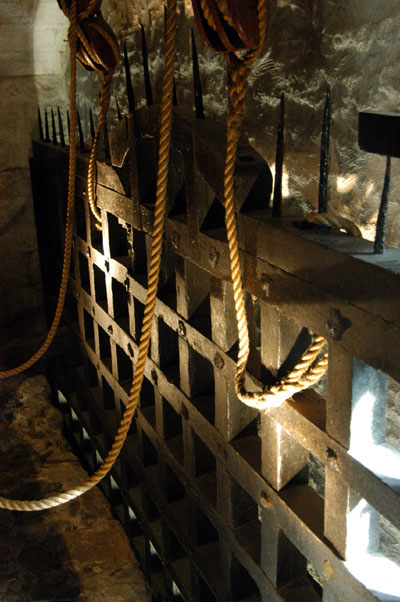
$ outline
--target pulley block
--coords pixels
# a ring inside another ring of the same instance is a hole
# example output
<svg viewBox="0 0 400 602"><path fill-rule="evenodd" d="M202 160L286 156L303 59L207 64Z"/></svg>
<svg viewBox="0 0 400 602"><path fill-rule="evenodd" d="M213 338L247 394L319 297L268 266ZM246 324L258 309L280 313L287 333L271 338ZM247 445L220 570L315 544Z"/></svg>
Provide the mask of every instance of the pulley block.
<svg viewBox="0 0 400 602"><path fill-rule="evenodd" d="M233 52L257 47L260 40L257 0L192 0L195 19L200 32L204 40L213 51L220 53Z"/></svg>

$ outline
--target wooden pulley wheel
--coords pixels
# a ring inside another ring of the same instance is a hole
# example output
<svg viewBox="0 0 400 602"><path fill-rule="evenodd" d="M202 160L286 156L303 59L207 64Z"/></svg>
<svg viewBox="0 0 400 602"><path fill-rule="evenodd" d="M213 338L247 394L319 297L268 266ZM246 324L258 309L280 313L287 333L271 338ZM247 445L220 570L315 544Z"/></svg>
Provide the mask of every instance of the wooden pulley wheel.
<svg viewBox="0 0 400 602"><path fill-rule="evenodd" d="M84 13L90 9L89 16L93 15L99 11L101 6L102 0L77 0L77 15ZM57 0L59 6L66 16L69 17L69 11L71 4L71 0Z"/></svg>
<svg viewBox="0 0 400 602"><path fill-rule="evenodd" d="M111 28L100 14L97 15L81 22L80 27L83 35L83 39L79 35L77 50L77 57L81 64L87 69L101 72L106 71L112 71L116 68L119 59L118 44L114 34Z"/></svg>
<svg viewBox="0 0 400 602"><path fill-rule="evenodd" d="M247 49L256 48L260 42L260 30L257 7L258 3L257 0L228 0L233 22L236 30L240 38L245 45Z"/></svg>
<svg viewBox="0 0 400 602"><path fill-rule="evenodd" d="M196 23L203 38L210 48L216 52L221 53L233 52L258 47L260 37L257 4L257 0L192 0L193 7Z"/></svg>

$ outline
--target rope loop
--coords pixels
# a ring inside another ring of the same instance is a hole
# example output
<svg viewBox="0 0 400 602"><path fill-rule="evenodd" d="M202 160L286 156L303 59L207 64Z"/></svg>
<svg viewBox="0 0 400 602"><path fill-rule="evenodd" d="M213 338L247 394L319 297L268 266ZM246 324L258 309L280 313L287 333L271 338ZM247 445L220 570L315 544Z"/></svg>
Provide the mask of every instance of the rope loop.
<svg viewBox="0 0 400 602"><path fill-rule="evenodd" d="M92 145L89 160L87 183L87 196L90 209L94 217L97 229L101 231L101 214L97 206L95 187L96 158L100 139L103 132L110 101L112 75L118 65L119 59L119 52L117 40L111 28L103 18L100 9L102 0L78 0L76 20L75 54L81 65L89 71L95 71L101 74L101 88L99 102L99 113L96 133ZM71 35L72 22L71 17L71 2L67 0L58 0L59 6L70 21L69 40Z"/></svg>
<svg viewBox="0 0 400 602"><path fill-rule="evenodd" d="M167 0L166 29L161 110L156 195L154 212L153 235L148 281L148 287L140 338L138 355L128 402L126 406L112 446L102 465L82 484L67 491L42 500L11 500L0 496L0 508L23 511L34 511L48 509L68 502L87 492L101 481L111 469L119 455L126 439L138 402L145 369L158 286L162 251L162 244L166 212L168 169L171 137L173 86L177 12L177 0ZM75 79L73 75L76 67L75 56L75 47L72 39L70 43L71 53L71 118L75 119ZM69 198L73 200L74 194L75 172L73 163L70 178L70 189ZM71 129L70 153L75 157L76 149L75 138L76 134L75 129ZM103 92L107 97L108 83ZM72 6L76 4L76 0L71 0Z"/></svg>
<svg viewBox="0 0 400 602"><path fill-rule="evenodd" d="M327 340L320 336L315 336L312 343L291 372L278 383L259 392L247 392L245 385L246 366L250 350L250 344L242 281L235 210L235 183L234 176L238 144L245 108L245 101L251 64L258 56L265 41L265 36L268 11L267 0L258 0L257 7L259 30L259 43L257 47L249 49L243 58L238 56L237 52L229 52L225 54L229 75L228 97L229 109L227 120L227 143L224 176L224 194L225 218L228 242L235 309L238 329L238 354L234 382L236 395L245 404L259 410L266 410L280 405L295 393L314 384L320 379L327 369L327 354L317 360Z"/></svg>

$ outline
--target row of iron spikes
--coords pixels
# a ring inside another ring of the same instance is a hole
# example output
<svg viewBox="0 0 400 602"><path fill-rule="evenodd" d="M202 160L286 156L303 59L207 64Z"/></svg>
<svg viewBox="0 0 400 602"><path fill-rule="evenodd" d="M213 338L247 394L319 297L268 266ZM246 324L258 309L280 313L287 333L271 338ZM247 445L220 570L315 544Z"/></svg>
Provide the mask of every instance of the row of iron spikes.
<svg viewBox="0 0 400 602"><path fill-rule="evenodd" d="M319 193L318 198L318 212L323 213L327 211L328 205L328 188L329 166L330 117L330 87L328 87L326 93L321 135L320 162ZM285 97L283 92L280 98L280 112L277 129L276 155L275 164L274 193L273 191L272 217L280 217L282 214L282 184L283 170L284 148L284 128L285 106Z"/></svg>
<svg viewBox="0 0 400 602"><path fill-rule="evenodd" d="M318 213L322 213L327 212L328 206L329 151L331 111L330 100L330 87L328 86L326 93L321 134L320 165L320 169L318 203ZM280 217L282 212L282 174L284 151L284 94L282 92L280 102L280 114L277 131L274 191L273 197L272 214L273 217ZM391 157L387 155L384 181L376 225L376 230L374 244L374 254L383 254L385 249L385 244L386 224L388 204L391 182Z"/></svg>
<svg viewBox="0 0 400 602"><path fill-rule="evenodd" d="M321 133L320 170L318 200L318 213L327 212L328 206L329 151L331 110L330 103L330 87L327 86ZM280 112L277 130L275 172L272 211L272 217L280 217L282 213L282 187L284 148L284 128L285 100L283 92L280 99ZM379 254L383 253L385 236L387 207L390 187L391 160L388 156L380 207L376 227L376 234L374 246L374 252ZM195 36L192 28L191 33L192 63L195 110L196 119L204 119L204 108L200 73ZM147 106L151 106L153 102L153 95L148 62L148 54L145 30L142 24L140 24L141 36L141 48L145 93ZM126 45L124 45L124 63L129 113L133 114L135 107L135 100ZM39 129L40 137L46 141L50 141L47 110L45 110L45 139L39 110ZM79 142L79 148L84 150L85 146L80 115L78 110L77 115ZM104 147L106 160L110 159L107 124L104 126ZM61 114L60 109L57 107L60 139L61 146L65 146ZM51 108L52 132L53 143L57 144L54 110ZM91 136L93 141L95 134L92 110L90 109L89 115ZM177 105L176 87L174 79L173 98L173 104ZM116 106L118 119L121 120L121 112L117 99ZM166 13L164 8L164 27ZM68 130L69 128L69 114L68 116Z"/></svg>

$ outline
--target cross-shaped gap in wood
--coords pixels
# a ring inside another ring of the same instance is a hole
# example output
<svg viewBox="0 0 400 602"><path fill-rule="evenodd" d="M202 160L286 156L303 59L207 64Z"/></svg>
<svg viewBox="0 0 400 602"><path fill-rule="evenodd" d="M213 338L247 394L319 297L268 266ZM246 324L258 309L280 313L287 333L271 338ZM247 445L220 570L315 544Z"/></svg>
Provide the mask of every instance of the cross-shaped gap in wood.
<svg viewBox="0 0 400 602"><path fill-rule="evenodd" d="M214 371L213 366L209 360L201 355L196 350L189 346L189 368L190 390L190 396L191 402L211 424L214 424L215 413Z"/></svg>
<svg viewBox="0 0 400 602"><path fill-rule="evenodd" d="M194 460L194 471L197 485L200 487L203 493L210 502L215 506L216 500L216 458L206 445L194 431L192 431Z"/></svg>
<svg viewBox="0 0 400 602"><path fill-rule="evenodd" d="M183 461L183 438L182 419L181 415L177 413L172 405L164 397L162 400L163 422L163 431L164 435L163 437L172 454L182 463Z"/></svg>
<svg viewBox="0 0 400 602"><path fill-rule="evenodd" d="M124 285L117 280L113 278L112 281L112 293L113 303L114 319L125 332L129 332L129 294L126 289Z"/></svg>
<svg viewBox="0 0 400 602"><path fill-rule="evenodd" d="M155 428L156 422L156 416L155 401L154 388L151 382L145 377L143 377L142 387L140 394L140 409L142 414L149 423Z"/></svg>
<svg viewBox="0 0 400 602"><path fill-rule="evenodd" d="M261 524L259 518L258 505L242 486L231 476L231 495L232 515L234 527L234 532L239 542L252 557L255 562L260 563L261 545Z"/></svg>
<svg viewBox="0 0 400 602"><path fill-rule="evenodd" d="M96 302L107 312L107 301L106 284L106 280L105 273L95 264L93 264L94 276L94 280L95 294Z"/></svg>
<svg viewBox="0 0 400 602"><path fill-rule="evenodd" d="M237 602L249 599L253 602L261 602L261 595L257 584L243 565L239 561L233 554L230 570L230 582L232 601Z"/></svg>

